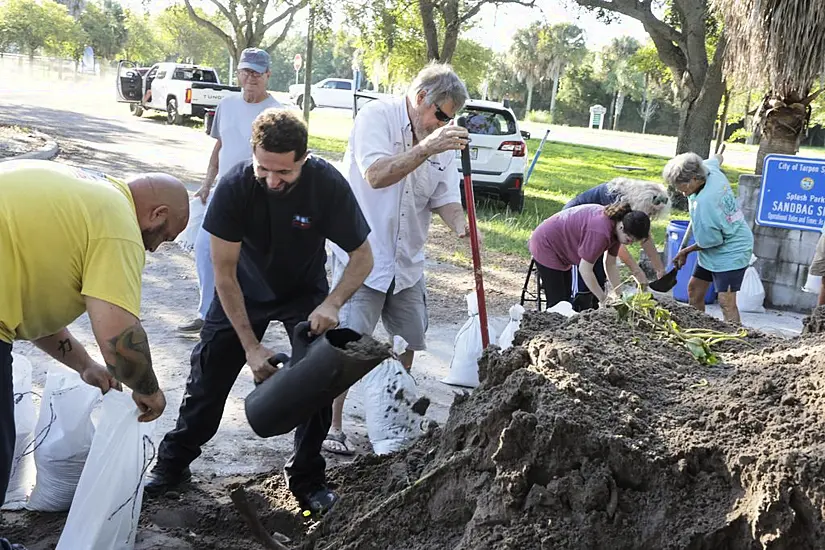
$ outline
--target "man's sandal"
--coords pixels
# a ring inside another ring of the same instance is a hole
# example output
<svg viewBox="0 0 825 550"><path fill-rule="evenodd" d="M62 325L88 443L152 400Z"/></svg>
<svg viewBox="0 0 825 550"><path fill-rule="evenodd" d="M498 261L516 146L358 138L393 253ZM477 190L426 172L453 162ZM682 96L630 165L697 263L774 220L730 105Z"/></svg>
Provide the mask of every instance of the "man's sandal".
<svg viewBox="0 0 825 550"><path fill-rule="evenodd" d="M355 451L347 444L347 436L344 432L335 430L337 431L330 431L327 435L321 447L326 451L335 454L346 456L351 456L355 454Z"/></svg>

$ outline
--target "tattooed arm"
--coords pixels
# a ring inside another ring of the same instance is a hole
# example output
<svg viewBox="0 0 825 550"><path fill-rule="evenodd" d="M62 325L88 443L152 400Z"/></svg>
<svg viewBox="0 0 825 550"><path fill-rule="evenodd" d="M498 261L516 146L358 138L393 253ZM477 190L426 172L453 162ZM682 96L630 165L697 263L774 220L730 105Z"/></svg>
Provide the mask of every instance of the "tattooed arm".
<svg viewBox="0 0 825 550"><path fill-rule="evenodd" d="M98 387L105 394L110 388L121 389L120 383L104 367L93 360L86 351L82 344L74 338L66 327L55 334L33 341L36 346L67 366L78 372L86 383Z"/></svg>
<svg viewBox="0 0 825 550"><path fill-rule="evenodd" d="M147 336L139 320L133 315L120 307L105 301L86 296L85 300L94 333L109 372L118 380L133 390L133 398L143 414L139 417L140 421L148 422L158 417L164 410L166 403L163 393L159 388L157 379L153 369Z"/></svg>

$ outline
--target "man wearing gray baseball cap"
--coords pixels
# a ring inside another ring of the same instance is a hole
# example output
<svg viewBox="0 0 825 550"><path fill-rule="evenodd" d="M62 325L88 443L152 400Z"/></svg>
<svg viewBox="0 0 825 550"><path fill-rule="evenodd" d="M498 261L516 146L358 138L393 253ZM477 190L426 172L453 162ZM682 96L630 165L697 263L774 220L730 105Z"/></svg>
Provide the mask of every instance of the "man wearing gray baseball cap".
<svg viewBox="0 0 825 550"><path fill-rule="evenodd" d="M248 48L242 51L238 66L238 70L249 69L259 73L265 73L269 72L271 59L269 54L264 50L256 48Z"/></svg>
<svg viewBox="0 0 825 550"><path fill-rule="evenodd" d="M258 115L268 108L283 106L267 92L271 59L266 51L256 48L248 48L242 51L237 67L237 77L243 92L224 98L217 107L210 135L217 140L210 158L206 176L201 187L195 194L208 207L211 201L211 190L234 165L252 158L251 139L253 122ZM209 234L200 228L195 243L195 257L200 295L197 316L177 327L180 332L186 334L196 334L200 332L207 312L214 296L214 276L209 245Z"/></svg>

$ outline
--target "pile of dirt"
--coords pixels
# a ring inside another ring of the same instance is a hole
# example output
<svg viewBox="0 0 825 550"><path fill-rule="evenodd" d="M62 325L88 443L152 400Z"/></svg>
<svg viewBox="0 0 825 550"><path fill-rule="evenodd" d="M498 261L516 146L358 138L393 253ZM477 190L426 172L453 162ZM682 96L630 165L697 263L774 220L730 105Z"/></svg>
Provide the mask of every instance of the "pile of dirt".
<svg viewBox="0 0 825 550"><path fill-rule="evenodd" d="M825 548L825 421L819 413L825 406L825 336L817 335L786 342L759 333L722 345L720 366L702 367L686 349L630 328L613 310L599 310L566 321L544 314L526 316L517 346L502 354L487 351L481 361L482 386L456 399L447 424L402 453L388 457L364 457L330 472L343 499L335 509L300 542L303 550L522 549L796 549ZM733 332L733 328L680 305L669 303L674 318L682 327L702 327Z"/></svg>
<svg viewBox="0 0 825 550"><path fill-rule="evenodd" d="M803 327L802 334L812 334L825 332L825 305L819 306L812 311L811 315L803 318Z"/></svg>

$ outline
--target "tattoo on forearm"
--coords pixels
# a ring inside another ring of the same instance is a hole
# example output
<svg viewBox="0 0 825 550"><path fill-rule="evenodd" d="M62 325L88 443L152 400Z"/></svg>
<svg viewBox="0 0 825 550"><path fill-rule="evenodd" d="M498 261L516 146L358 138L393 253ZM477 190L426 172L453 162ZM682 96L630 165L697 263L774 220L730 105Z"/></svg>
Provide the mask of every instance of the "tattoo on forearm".
<svg viewBox="0 0 825 550"><path fill-rule="evenodd" d="M120 335L108 341L115 356L114 364L107 362L107 368L114 377L131 388L135 392L148 395L155 393L159 388L155 374L153 370L148 340L145 331L137 325L124 330Z"/></svg>
<svg viewBox="0 0 825 550"><path fill-rule="evenodd" d="M58 351L62 352L62 358L65 358L67 353L70 353L73 349L70 339L65 339L63 340L59 340L59 346Z"/></svg>

